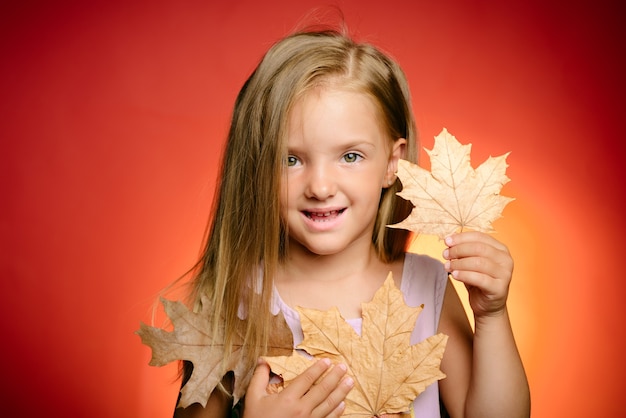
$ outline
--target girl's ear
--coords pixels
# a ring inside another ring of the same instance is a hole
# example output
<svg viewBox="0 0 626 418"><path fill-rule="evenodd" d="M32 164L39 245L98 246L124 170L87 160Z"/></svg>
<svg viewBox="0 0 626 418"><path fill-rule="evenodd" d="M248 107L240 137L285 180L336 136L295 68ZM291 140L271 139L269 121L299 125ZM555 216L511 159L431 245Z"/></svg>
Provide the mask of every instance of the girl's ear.
<svg viewBox="0 0 626 418"><path fill-rule="evenodd" d="M394 184L397 176L396 175L399 160L405 158L407 141L403 138L398 138L394 143L389 157L387 169L385 177L383 180L383 188L387 188Z"/></svg>

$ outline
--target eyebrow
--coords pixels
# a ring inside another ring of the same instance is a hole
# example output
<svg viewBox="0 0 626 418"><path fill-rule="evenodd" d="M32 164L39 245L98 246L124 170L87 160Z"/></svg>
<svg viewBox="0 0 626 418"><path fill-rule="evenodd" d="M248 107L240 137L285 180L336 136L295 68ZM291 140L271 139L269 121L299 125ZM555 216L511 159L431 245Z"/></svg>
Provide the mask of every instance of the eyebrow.
<svg viewBox="0 0 626 418"><path fill-rule="evenodd" d="M337 143L329 148L331 150L336 152L337 151L345 152L345 151L353 149L365 149L366 151L375 150L377 145L372 142L365 140L355 140L350 142L342 143ZM300 153L306 150L307 147L298 145L293 146L287 145L287 152L293 152Z"/></svg>
<svg viewBox="0 0 626 418"><path fill-rule="evenodd" d="M374 149L376 148L376 144L371 141L367 140L358 139L354 139L344 143L337 143L337 145L333 148L342 149L360 148L364 147Z"/></svg>

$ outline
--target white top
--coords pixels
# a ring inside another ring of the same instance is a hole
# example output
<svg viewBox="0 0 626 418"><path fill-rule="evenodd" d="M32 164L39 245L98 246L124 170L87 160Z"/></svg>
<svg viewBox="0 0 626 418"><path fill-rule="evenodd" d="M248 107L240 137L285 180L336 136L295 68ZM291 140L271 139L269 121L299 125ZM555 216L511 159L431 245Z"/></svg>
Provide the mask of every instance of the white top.
<svg viewBox="0 0 626 418"><path fill-rule="evenodd" d="M430 257L411 253L407 253L405 257L400 289L405 297L405 302L408 306L415 307L423 304L424 307L418 318L410 340L412 345L421 342L436 333L441 311L447 280L447 274L443 268L442 263ZM415 417L426 418L440 418L438 384L432 384L425 389L413 403ZM294 348L303 341L303 334L298 313L283 301L274 287L273 310L275 314L281 310L293 334ZM362 318L346 320L360 336Z"/></svg>

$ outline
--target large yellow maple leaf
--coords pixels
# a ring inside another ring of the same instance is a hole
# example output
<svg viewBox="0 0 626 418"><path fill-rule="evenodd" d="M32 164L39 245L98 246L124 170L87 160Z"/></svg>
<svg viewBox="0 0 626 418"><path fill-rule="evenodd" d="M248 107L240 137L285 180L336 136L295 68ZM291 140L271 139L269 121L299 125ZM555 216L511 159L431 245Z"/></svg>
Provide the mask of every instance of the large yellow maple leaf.
<svg viewBox="0 0 626 418"><path fill-rule="evenodd" d="M498 157L490 157L475 170L471 167L470 160L471 144L462 145L445 129L437 136L432 150L426 150L432 163L430 171L404 160L399 161L397 174L404 188L398 195L410 201L415 207L405 220L389 227L402 228L424 234L435 235L442 239L456 231L473 230L493 233L492 222L499 218L504 208L513 198L500 195L501 188L510 180L505 173L508 166L506 160L508 153Z"/></svg>
<svg viewBox="0 0 626 418"><path fill-rule="evenodd" d="M360 337L335 308L326 311L298 308L304 336L302 343L297 348L305 351L314 358L328 358L334 363L344 363L348 368L347 374L353 377L356 386L347 394L344 416L359 417L371 417L408 411L411 403L429 385L445 377L439 368L447 340L445 334L437 334L415 345L410 345L410 337L423 306L410 307L405 304L402 292L395 285L390 273L384 284L376 293L372 301L362 304L362 328ZM306 357L294 350L290 356L265 357L273 372L281 376L286 386L315 361Z"/></svg>
<svg viewBox="0 0 626 418"><path fill-rule="evenodd" d="M224 322L220 321L221 326L216 334L211 334L213 317L212 310L206 297L202 297L202 310L196 313L189 310L183 303L162 299L165 311L174 327L173 332L143 324L136 333L141 337L141 341L152 348L151 366L161 366L177 360L186 360L192 362L194 367L190 378L182 389L178 407L186 407L194 403L199 403L205 406L211 393L227 372L233 371L235 380L233 395L235 404L244 395L254 370L246 368L242 344L243 338L239 333L235 334L232 354L228 363L224 363ZM282 314L282 313L272 317L272 323L268 355L279 355L290 353L294 347L292 334Z"/></svg>

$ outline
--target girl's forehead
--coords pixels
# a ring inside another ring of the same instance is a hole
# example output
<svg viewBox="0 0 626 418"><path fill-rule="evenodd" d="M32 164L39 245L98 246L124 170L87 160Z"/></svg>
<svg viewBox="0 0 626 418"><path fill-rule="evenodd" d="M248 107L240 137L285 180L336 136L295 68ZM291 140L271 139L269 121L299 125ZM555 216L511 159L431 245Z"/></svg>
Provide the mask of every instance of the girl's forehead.
<svg viewBox="0 0 626 418"><path fill-rule="evenodd" d="M369 95L358 90L347 88L337 85L321 85L308 90L295 100L288 115L289 123L293 123L299 120L309 119L315 114L327 112L337 112L341 114L349 113L351 109L357 109L361 112L368 113L370 117L375 117L377 122L381 122L376 101ZM330 116L338 116L334 113L331 113Z"/></svg>
<svg viewBox="0 0 626 418"><path fill-rule="evenodd" d="M314 86L306 90L296 97L291 107L292 111L289 116L292 116L293 108L301 108L305 106L317 105L321 103L327 105L329 101L336 102L349 102L367 108L371 108L379 117L379 104L371 95L359 89L344 83L322 83Z"/></svg>
<svg viewBox="0 0 626 418"><path fill-rule="evenodd" d="M324 143L328 146L337 144L326 143L327 138L331 138L336 142L341 139L350 142L371 142L386 147L388 143L392 142L382 118L374 100L367 94L355 90L332 86L321 86L307 92L294 103L289 116L287 126L287 143L291 145L301 142L315 144Z"/></svg>

